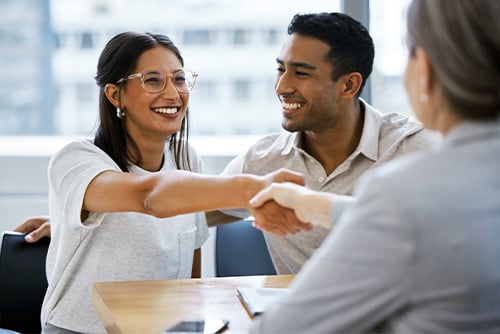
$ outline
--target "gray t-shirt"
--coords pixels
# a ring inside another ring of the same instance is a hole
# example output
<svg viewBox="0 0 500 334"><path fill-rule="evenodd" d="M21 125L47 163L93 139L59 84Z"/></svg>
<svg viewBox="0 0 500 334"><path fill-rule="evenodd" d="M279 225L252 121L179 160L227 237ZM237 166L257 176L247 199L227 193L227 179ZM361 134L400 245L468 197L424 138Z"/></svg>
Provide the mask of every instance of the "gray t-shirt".
<svg viewBox="0 0 500 334"><path fill-rule="evenodd" d="M365 110L364 127L359 145L349 158L337 167L333 172L328 175L319 161L303 150L300 143L301 133L280 133L269 135L261 139L246 152L230 162L222 174L229 175L240 173L247 173L263 175L280 168L287 168L304 174L307 187L315 190L344 195L351 195L359 177L367 171L397 157L410 152L429 150L439 144L442 138L439 134L423 129L421 124L407 116L395 113L382 113L361 100ZM279 274L297 273L304 264L324 240L329 230L317 225L313 230L296 234L281 237L265 232L265 237L275 268ZM335 203L336 212L332 212L332 217L338 217L343 209L352 203L352 198L341 198ZM245 210L223 210L227 214L246 218L250 213Z"/></svg>
<svg viewBox="0 0 500 334"><path fill-rule="evenodd" d="M47 273L49 285L42 308L42 324L47 323L74 331L89 333L104 333L105 331L92 306L91 298L93 282L106 281L147 280L187 278L191 276L194 249L199 248L208 237L208 230L203 213L188 214L162 219L135 212L93 213L82 223L80 219L84 194L91 180L101 172L107 170L120 170L114 161L99 148L89 141L79 141L67 145L52 158L48 169L49 183L49 207L51 219L52 238L47 257ZM165 160L162 170L176 169L175 162L170 151L166 147ZM201 162L194 150L190 149L191 165L194 172L201 172ZM138 174L150 173L134 165L131 172Z"/></svg>

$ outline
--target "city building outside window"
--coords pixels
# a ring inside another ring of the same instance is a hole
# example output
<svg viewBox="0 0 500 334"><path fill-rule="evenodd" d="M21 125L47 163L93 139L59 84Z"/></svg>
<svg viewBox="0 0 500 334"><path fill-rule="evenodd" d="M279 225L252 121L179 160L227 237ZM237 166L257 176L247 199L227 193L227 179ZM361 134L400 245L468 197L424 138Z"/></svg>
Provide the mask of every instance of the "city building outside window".
<svg viewBox="0 0 500 334"><path fill-rule="evenodd" d="M0 71L0 136L63 135L68 136L88 136L96 127L98 89L94 80L98 56L104 45L115 33L128 30L164 32L180 47L187 67L199 73L198 83L192 93L190 106L192 130L191 135L216 135L222 120L235 122L225 124L221 130L225 134L263 134L270 131L280 131L280 108L272 85L276 72L275 59L286 36L286 28L292 16L297 12L340 11L340 0L318 0L311 2L290 0L285 3L260 0L192 0L175 2L160 0L93 0L85 1L63 0L18 0L14 1L0 1L0 62L6 65ZM232 115L228 120L223 117L228 114Z"/></svg>

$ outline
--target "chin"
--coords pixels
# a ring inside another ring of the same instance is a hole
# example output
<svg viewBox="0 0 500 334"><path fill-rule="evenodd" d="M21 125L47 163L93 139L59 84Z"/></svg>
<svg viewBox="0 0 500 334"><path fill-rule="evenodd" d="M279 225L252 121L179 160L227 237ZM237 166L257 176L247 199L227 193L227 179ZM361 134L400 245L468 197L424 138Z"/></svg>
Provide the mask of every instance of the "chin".
<svg viewBox="0 0 500 334"><path fill-rule="evenodd" d="M294 132L298 131L297 127L289 122L286 121L288 120L283 120L281 125L283 129L290 132Z"/></svg>

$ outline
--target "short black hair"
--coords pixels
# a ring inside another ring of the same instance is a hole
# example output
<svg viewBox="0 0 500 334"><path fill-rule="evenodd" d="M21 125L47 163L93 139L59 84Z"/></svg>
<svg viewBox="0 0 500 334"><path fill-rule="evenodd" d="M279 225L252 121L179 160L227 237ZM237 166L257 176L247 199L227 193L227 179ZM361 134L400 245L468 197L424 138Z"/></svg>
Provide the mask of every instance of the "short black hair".
<svg viewBox="0 0 500 334"><path fill-rule="evenodd" d="M330 46L330 51L326 57L326 61L331 62L333 67L332 78L334 82L343 75L354 72L359 72L363 79L358 95L360 94L368 78L372 71L374 55L375 54L373 41L367 29L361 23L349 16L343 13L316 13L314 14L296 14L292 19L288 27L288 35L294 34L294 33L319 39Z"/></svg>

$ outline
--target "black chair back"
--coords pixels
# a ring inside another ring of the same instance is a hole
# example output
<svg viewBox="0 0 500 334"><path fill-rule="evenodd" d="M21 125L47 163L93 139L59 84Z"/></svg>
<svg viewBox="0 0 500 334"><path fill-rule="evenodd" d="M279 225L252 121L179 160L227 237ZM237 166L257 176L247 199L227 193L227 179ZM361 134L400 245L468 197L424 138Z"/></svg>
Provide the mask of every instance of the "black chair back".
<svg viewBox="0 0 500 334"><path fill-rule="evenodd" d="M50 240L49 238L44 238L35 243L26 243L24 240L24 234L13 232L4 232L2 240L0 255L0 328L8 329L23 333L37 333L41 332L40 312L43 300L47 287L46 271L45 270L46 256Z"/></svg>

